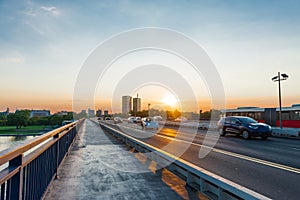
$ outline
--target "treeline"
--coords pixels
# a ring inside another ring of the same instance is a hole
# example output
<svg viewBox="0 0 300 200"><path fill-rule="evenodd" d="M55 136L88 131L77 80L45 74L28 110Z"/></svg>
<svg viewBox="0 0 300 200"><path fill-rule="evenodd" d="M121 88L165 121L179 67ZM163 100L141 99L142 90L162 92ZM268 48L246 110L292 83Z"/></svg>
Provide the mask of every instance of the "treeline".
<svg viewBox="0 0 300 200"><path fill-rule="evenodd" d="M44 117L34 117L30 118L30 110L23 110L19 111L14 112L16 113L11 113L7 116L3 116L5 115L0 116L0 126L16 126L17 130L23 126L34 125L41 125L60 126L64 120L73 120L75 114L71 112L67 113L67 115L61 115L55 114L50 116Z"/></svg>
<svg viewBox="0 0 300 200"><path fill-rule="evenodd" d="M133 116L145 117L152 116L163 116L161 117L166 118L170 120L175 119L181 116L182 114L181 112L177 110L171 111L162 111L154 109L150 109L150 111L146 110L139 111L136 113L135 113L132 111L131 110L129 114Z"/></svg>

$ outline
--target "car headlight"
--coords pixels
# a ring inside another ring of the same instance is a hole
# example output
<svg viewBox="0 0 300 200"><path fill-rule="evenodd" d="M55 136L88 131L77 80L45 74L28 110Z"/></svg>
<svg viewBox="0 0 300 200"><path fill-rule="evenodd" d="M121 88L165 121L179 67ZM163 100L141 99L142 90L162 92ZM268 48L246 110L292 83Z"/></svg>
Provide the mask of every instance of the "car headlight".
<svg viewBox="0 0 300 200"><path fill-rule="evenodd" d="M249 128L253 129L257 129L258 127L259 126L249 125Z"/></svg>

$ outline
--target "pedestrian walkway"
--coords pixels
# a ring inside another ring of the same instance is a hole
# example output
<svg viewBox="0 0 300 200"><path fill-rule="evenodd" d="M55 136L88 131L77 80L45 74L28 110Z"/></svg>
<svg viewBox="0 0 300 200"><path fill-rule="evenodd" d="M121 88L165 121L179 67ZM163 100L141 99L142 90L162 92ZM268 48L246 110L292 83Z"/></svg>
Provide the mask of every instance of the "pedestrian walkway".
<svg viewBox="0 0 300 200"><path fill-rule="evenodd" d="M98 125L89 120L86 120L79 131L80 138L78 138L69 155L62 165L58 173L59 178L54 180L47 193L44 199L126 199L130 200L137 199L177 199L188 198L180 188L180 183L176 180L174 184L170 183L165 183L164 178L160 175L152 173L147 167L140 162L137 155L131 152L129 148L104 133Z"/></svg>

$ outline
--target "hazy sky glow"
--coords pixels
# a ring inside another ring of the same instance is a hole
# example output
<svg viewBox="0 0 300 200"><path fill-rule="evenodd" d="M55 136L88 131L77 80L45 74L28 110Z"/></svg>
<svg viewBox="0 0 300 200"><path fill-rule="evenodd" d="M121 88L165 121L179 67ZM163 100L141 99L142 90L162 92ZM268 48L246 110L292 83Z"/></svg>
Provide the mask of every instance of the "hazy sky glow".
<svg viewBox="0 0 300 200"><path fill-rule="evenodd" d="M300 85L300 1L266 1L262 0L246 1L175 1L120 1L59 1L0 1L0 94L0 111L5 110L7 106L12 110L18 108L49 109L53 112L60 110L71 110L73 89L80 67L91 51L104 40L120 32L134 28L151 27L169 28L183 33L196 41L207 53L215 64L223 81L226 97L227 107L248 106L274 107L278 105L277 94L277 85L270 80L279 71L286 73L291 77L282 84L283 106L300 103L299 85ZM209 110L209 100L207 96L202 99L201 107ZM107 106L109 99L104 99L96 103L97 107L102 108ZM164 97L152 95L151 102L160 101ZM142 105L146 106L147 102Z"/></svg>

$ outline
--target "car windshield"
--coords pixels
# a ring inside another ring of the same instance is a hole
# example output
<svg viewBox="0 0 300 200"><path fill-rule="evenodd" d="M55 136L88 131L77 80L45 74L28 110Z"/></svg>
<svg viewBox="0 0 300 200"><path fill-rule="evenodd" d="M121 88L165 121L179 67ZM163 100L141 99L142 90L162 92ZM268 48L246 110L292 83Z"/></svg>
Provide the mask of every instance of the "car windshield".
<svg viewBox="0 0 300 200"><path fill-rule="evenodd" d="M246 117L244 118L239 118L239 119L241 122L249 124L250 123L257 123L257 121L251 118Z"/></svg>

